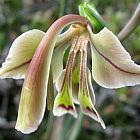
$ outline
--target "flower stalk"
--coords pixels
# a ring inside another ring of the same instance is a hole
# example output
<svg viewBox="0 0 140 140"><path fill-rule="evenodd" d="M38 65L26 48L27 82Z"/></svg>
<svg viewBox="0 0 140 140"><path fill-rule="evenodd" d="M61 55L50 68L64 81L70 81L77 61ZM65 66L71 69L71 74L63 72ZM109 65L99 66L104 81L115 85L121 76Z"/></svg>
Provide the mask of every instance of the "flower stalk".
<svg viewBox="0 0 140 140"><path fill-rule="evenodd" d="M126 25L121 31L118 35L119 40L122 41L124 41L127 37L128 39L128 37L140 24L140 3L139 3L133 15L129 21Z"/></svg>

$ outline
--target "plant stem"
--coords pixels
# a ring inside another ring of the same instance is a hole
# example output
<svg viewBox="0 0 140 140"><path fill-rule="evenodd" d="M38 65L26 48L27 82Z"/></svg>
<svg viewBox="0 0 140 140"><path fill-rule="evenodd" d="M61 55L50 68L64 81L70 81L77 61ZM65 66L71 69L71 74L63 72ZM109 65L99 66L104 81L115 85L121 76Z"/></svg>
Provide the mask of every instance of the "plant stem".
<svg viewBox="0 0 140 140"><path fill-rule="evenodd" d="M50 140L61 140L61 136L62 132L61 134L63 128L64 118L64 116L57 118L55 118L53 125L53 127L51 135Z"/></svg>
<svg viewBox="0 0 140 140"><path fill-rule="evenodd" d="M63 16L65 12L65 0L60 0L60 8L59 17Z"/></svg>
<svg viewBox="0 0 140 140"><path fill-rule="evenodd" d="M126 39L135 29L140 23L140 3L139 3L133 15L129 21L126 25L118 35L119 40L122 41Z"/></svg>
<svg viewBox="0 0 140 140"><path fill-rule="evenodd" d="M49 140L50 139L50 135L53 127L54 117L52 112L50 112L48 117L46 130L45 134L42 136L41 140Z"/></svg>
<svg viewBox="0 0 140 140"><path fill-rule="evenodd" d="M81 110L80 113L78 117L78 120L75 125L72 132L70 137L69 140L76 140L78 136L82 126L83 116L84 116Z"/></svg>

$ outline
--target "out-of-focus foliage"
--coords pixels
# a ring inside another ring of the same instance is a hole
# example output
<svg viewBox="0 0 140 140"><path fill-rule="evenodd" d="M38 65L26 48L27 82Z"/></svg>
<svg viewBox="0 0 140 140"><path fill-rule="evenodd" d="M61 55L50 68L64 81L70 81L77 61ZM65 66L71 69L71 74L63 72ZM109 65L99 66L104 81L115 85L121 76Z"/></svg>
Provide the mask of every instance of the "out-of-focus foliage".
<svg viewBox="0 0 140 140"><path fill-rule="evenodd" d="M75 140L139 140L140 138L140 86L129 88L124 88L116 90L108 90L98 86L96 83L93 83L96 95L97 102L96 107L104 120L106 124L107 128L103 130L98 123L88 117L84 116L80 117L81 120L74 119L72 116L68 115L59 118L53 117L52 113L46 110L45 116L41 125L37 131L30 135L24 135L14 129L17 113L22 81L16 81L10 79L6 80L0 80L0 140L66 140L70 139L76 133ZM16 37L22 33L28 30L35 28L46 31L51 24L59 17L65 14L69 14L73 13L78 14L78 6L82 0L0 0L0 63L2 63L8 51L11 44ZM94 2L96 8L105 20L109 28L117 35L119 32L125 25L131 16L137 5L140 0L93 0L95 1L90 0L90 2ZM140 28L137 28L131 36L126 40L123 43L125 47L130 53L135 61L140 64ZM53 138L56 133L57 137Z"/></svg>

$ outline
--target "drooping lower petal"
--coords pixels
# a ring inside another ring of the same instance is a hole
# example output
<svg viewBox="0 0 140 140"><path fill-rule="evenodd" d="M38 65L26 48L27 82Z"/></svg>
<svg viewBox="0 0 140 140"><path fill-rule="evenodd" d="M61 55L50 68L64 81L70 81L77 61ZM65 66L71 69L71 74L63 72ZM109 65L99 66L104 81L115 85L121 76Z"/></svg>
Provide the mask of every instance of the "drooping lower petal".
<svg viewBox="0 0 140 140"><path fill-rule="evenodd" d="M39 30L35 29L26 32L22 34L17 38L16 38L11 47L8 55L0 70L0 78L9 78L20 79L24 78L28 68L30 62L39 44L45 33Z"/></svg>
<svg viewBox="0 0 140 140"><path fill-rule="evenodd" d="M103 121L96 110L92 103L92 101L90 95L90 94L94 94L94 92L92 88L92 90L88 90L92 87L90 87L88 82L88 78L91 79L88 77L87 76L88 70L86 66L86 60L87 62L86 56L87 58L86 54L87 55L83 50L81 53L80 73L80 79L79 88L78 99L80 104L81 110L82 108L83 113L89 116L97 121L101 123L102 126L105 130L105 125ZM88 93L92 91L93 93Z"/></svg>
<svg viewBox="0 0 140 140"><path fill-rule="evenodd" d="M105 125L102 119L96 110L92 103L92 102L91 98L89 94L89 90L87 88L89 87L85 87L85 84L83 88L83 89L79 91L78 95L78 99L80 103L81 108L84 114L88 115L89 116L95 120L101 123L102 126L105 130Z"/></svg>
<svg viewBox="0 0 140 140"><path fill-rule="evenodd" d="M87 69L87 81L89 92L93 105L95 105L96 101L95 95L91 81L91 73L89 69Z"/></svg>
<svg viewBox="0 0 140 140"><path fill-rule="evenodd" d="M126 86L132 86L138 84L140 84L140 66L136 64L131 60L131 56L129 54L123 47L117 37L110 31L106 28L105 28L98 33L99 34L94 34L89 30L91 38L92 50L92 74L95 81L102 86L108 88L118 88Z"/></svg>
<svg viewBox="0 0 140 140"><path fill-rule="evenodd" d="M77 117L77 113L75 109L75 107L73 101L72 94L72 90L70 86L69 85L69 81L65 81L65 82L62 89L61 88L63 83L62 81L64 80L65 70L64 70L58 79L56 83L56 88L58 92L58 93L55 99L54 103L53 114L56 116L60 116L65 114L68 113L72 114L75 117Z"/></svg>

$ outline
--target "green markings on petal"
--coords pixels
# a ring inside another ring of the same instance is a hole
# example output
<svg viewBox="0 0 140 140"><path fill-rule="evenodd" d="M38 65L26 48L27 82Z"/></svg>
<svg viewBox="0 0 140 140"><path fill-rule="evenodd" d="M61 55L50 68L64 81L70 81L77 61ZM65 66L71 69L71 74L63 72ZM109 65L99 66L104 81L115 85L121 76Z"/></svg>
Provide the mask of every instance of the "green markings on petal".
<svg viewBox="0 0 140 140"><path fill-rule="evenodd" d="M39 30L35 29L26 32L22 34L17 38L16 38L11 47L8 55L0 70L0 78L7 78L22 79L24 78L28 68L30 62L37 48L45 33Z"/></svg>
<svg viewBox="0 0 140 140"><path fill-rule="evenodd" d="M79 91L78 98L78 99L80 103L81 108L84 114L88 115L89 116L97 121L101 123L102 126L105 130L105 125L102 119L101 118L93 105L89 94L88 87L84 87L86 86L84 85L83 89Z"/></svg>
<svg viewBox="0 0 140 140"><path fill-rule="evenodd" d="M72 92L70 87L69 84L68 80L66 80L62 89L59 87L56 88L59 89L58 93L54 102L54 107L53 112L55 116L60 116L65 114L68 113L72 114L75 117L77 117L77 115L74 104L73 103L71 93L72 95L71 91ZM64 73L62 73L61 76L60 76L58 81L63 81L64 75ZM57 86L59 85L60 87L60 84L62 88L62 84L58 83Z"/></svg>
<svg viewBox="0 0 140 140"><path fill-rule="evenodd" d="M102 127L105 128L105 125L103 121L96 110L92 103L91 99L90 94L94 94L94 92L92 93L88 93L94 90L92 89L91 91L90 87L91 89L90 85L91 86L89 83L89 80L91 80L89 74L87 78L87 73L89 73L87 67L87 54L85 50L81 50L81 55L80 70L80 77L79 88L78 99L80 104L81 110L82 108L83 113L89 116L97 121L101 123ZM95 101L92 102L95 103Z"/></svg>
<svg viewBox="0 0 140 140"><path fill-rule="evenodd" d="M89 69L87 69L87 81L89 92L89 94L91 98L93 105L95 105L96 101L95 95L91 81L91 73Z"/></svg>

